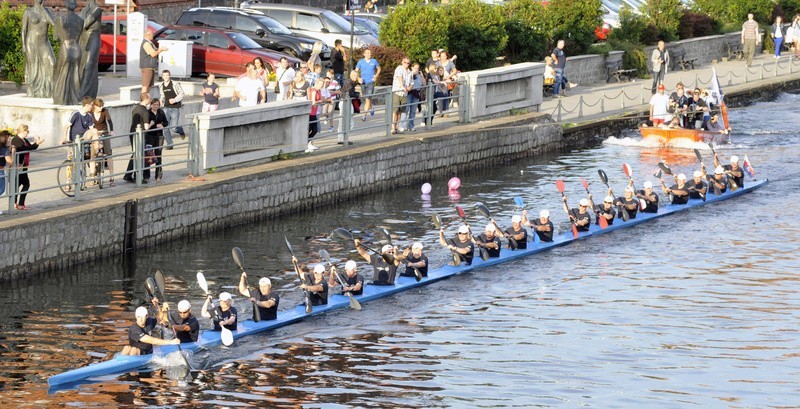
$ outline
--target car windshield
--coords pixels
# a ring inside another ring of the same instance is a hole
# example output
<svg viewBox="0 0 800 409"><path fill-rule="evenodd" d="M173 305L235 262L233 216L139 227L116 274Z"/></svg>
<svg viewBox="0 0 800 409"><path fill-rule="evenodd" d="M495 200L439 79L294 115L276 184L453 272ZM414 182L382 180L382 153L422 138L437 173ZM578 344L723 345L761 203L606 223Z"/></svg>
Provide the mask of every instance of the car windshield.
<svg viewBox="0 0 800 409"><path fill-rule="evenodd" d="M262 47L253 40L245 35L235 32L228 32L226 33L236 44L236 45L242 49L261 49Z"/></svg>
<svg viewBox="0 0 800 409"><path fill-rule="evenodd" d="M292 33L288 28L277 21L273 19L265 17L262 17L257 20L272 33L275 34L291 35Z"/></svg>
<svg viewBox="0 0 800 409"><path fill-rule="evenodd" d="M350 33L350 23L342 17L335 13L327 10L321 13L325 22L326 27L330 32L335 33ZM353 34L360 35L369 34L365 31L361 30L356 30Z"/></svg>

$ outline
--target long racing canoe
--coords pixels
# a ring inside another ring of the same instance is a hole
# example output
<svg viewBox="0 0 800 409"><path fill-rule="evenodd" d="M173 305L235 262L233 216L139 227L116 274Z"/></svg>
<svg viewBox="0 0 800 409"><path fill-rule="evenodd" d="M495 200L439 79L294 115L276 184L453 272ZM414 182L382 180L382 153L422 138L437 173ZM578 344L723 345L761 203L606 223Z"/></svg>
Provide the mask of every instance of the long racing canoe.
<svg viewBox="0 0 800 409"><path fill-rule="evenodd" d="M554 236L553 242L529 242L526 250L502 250L500 257L483 260L479 257L475 257L472 264L455 266L447 265L430 270L427 277L418 282L412 277L398 277L394 286L381 286L365 285L362 295L355 297L362 303L366 302L425 285L456 275L522 258L579 240L633 226L658 218L693 208L743 195L766 185L768 180L749 181L746 187L719 195L708 194L706 201L691 198L686 205L676 205L668 204L660 207L657 213L638 213L636 218L625 222L618 218L604 230L593 223L588 232L581 232L576 239L569 230ZM154 357L165 356L178 350L177 346L155 346L153 354L140 356L127 356L117 355L109 360L89 365L52 376L48 380L50 392L68 388L83 383L92 382L94 378L144 369L153 364ZM323 306L315 306L312 313L306 314L304 306L300 306L280 311L276 320L255 322L251 320L244 320L239 323L236 331L232 331L234 339L275 329L303 320L310 316L320 315L331 311L349 307L349 297L336 294L330 296L328 304ZM208 330L201 332L197 342L181 344L182 349L190 351L221 345L220 333Z"/></svg>

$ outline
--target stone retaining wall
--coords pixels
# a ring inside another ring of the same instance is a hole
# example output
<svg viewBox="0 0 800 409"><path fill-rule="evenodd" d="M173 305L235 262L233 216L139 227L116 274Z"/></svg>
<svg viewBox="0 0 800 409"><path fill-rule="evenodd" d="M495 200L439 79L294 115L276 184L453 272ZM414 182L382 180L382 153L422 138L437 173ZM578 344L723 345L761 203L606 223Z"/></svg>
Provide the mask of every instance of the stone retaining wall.
<svg viewBox="0 0 800 409"><path fill-rule="evenodd" d="M566 75L570 82L585 85L594 85L606 83L607 77L607 65L611 63L622 62L623 51L611 51L607 57L601 54L593 55L583 55L567 57L566 68Z"/></svg>
<svg viewBox="0 0 800 409"><path fill-rule="evenodd" d="M696 59L695 66L710 64L714 60L722 61L721 60L728 57L728 44L737 45L741 44L741 32L695 38L667 43L665 47L669 50L681 49L686 52L685 57L687 60ZM652 71L652 64L649 58L656 46L645 47L649 70ZM755 55L759 55L762 49L763 41L756 48ZM669 70L672 71L673 60L670 65Z"/></svg>

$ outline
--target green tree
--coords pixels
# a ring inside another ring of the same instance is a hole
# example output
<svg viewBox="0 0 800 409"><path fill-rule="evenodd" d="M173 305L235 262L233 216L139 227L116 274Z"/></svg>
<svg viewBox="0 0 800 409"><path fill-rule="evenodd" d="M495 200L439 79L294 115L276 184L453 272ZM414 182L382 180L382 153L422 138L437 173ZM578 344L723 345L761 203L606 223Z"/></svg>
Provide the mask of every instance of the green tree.
<svg viewBox="0 0 800 409"><path fill-rule="evenodd" d="M532 61L541 61L547 52L549 40L545 27L551 28L545 17L545 9L539 0L512 0L504 5L505 28L508 35L508 39L504 53L508 62L513 63Z"/></svg>
<svg viewBox="0 0 800 409"><path fill-rule="evenodd" d="M694 8L698 11L706 14L722 22L745 22L748 12L753 12L756 20L761 23L765 23L769 22L775 4L775 0L694 0Z"/></svg>
<svg viewBox="0 0 800 409"><path fill-rule="evenodd" d="M449 24L440 8L431 7L417 1L407 2L403 5L398 7L383 20L380 27L379 38L382 45L401 49L414 61L424 62L429 58L431 50L445 47L448 43L448 34Z"/></svg>
<svg viewBox="0 0 800 409"><path fill-rule="evenodd" d="M565 48L567 55L576 55L585 54L595 39L594 30L602 24L601 0L551 0L546 7L546 16L553 28L548 30L551 34L549 48L554 47L556 42L560 39L565 39Z"/></svg>
<svg viewBox="0 0 800 409"><path fill-rule="evenodd" d="M21 40L21 23L22 17L25 7L13 8L9 6L8 2L4 1L0 6L0 66L2 66L1 74L3 78L13 81L19 85L24 82L24 72L25 58L22 51Z"/></svg>
<svg viewBox="0 0 800 409"><path fill-rule="evenodd" d="M671 41L677 38L677 32L681 16L682 4L680 0L648 0L641 6L640 10L646 18L647 22L658 30L659 37L666 41Z"/></svg>
<svg viewBox="0 0 800 409"><path fill-rule="evenodd" d="M505 48L508 38L505 28L505 19L502 13L502 7L489 5L478 0L456 0L441 8L445 20L449 22L447 49L453 54L458 55L458 68L463 71L488 68L494 66L496 58Z"/></svg>

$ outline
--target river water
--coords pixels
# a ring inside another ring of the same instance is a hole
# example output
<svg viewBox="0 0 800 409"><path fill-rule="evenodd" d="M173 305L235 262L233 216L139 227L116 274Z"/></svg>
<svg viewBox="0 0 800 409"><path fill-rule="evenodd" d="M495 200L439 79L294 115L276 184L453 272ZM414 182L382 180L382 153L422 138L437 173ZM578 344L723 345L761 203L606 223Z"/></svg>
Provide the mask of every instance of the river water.
<svg viewBox="0 0 800 409"><path fill-rule="evenodd" d="M364 304L363 311L345 310L310 319L287 328L237 341L236 348L217 349L190 357L195 370L187 375L170 365L145 372L106 377L103 381L48 395L46 377L107 358L122 347L134 308L142 302L144 280L158 267L167 273L167 299L189 298L198 312L203 299L194 274L203 270L213 289L233 291L239 275L229 253L233 246L242 247L252 283L261 275L272 277L285 309L301 301L282 236L290 238L301 261L310 261L324 247L337 259L356 257L352 244L326 238L335 226L361 230L370 241L377 225L394 231L397 241L422 240L434 266L447 262L429 222L432 210L441 214L452 234L458 222L452 205L463 204L474 227L486 223L471 206L479 200L493 210L500 225L509 225L514 196L522 196L532 213L548 207L560 231L568 228L553 181L563 177L572 203L583 193L580 177L588 179L597 201L604 195L596 169L605 168L616 191L623 190L622 162L632 164L638 183L652 178L658 161L665 158L672 168L689 174L698 166L693 151L650 149L620 135L594 147L542 156L461 175L460 198L447 196L446 179L436 179L430 200L421 199L418 186L411 186L298 215L235 228L206 237L170 243L139 252L136 265L125 268L116 259L2 285L0 327L0 404L15 407L215 406L352 407L783 407L800 405L800 362L797 317L800 300L800 230L797 226L800 178L798 95L788 94L732 112L733 143L716 149L724 156L748 154L760 178L770 178L768 186L745 196L568 245L532 257L445 280L419 289ZM236 306L248 316L250 311L240 296Z"/></svg>

